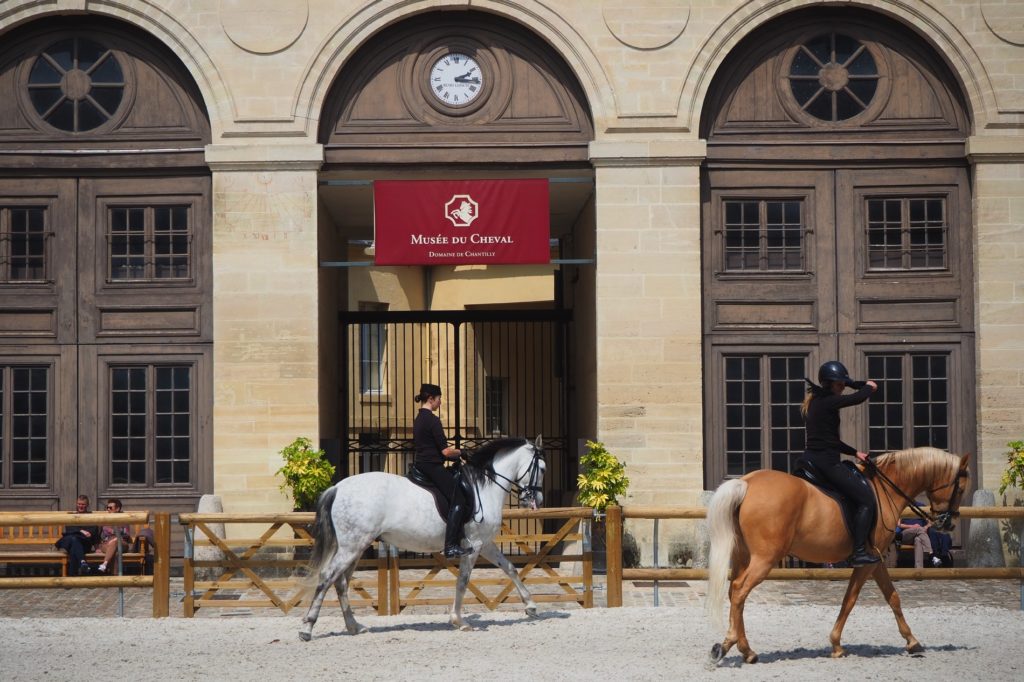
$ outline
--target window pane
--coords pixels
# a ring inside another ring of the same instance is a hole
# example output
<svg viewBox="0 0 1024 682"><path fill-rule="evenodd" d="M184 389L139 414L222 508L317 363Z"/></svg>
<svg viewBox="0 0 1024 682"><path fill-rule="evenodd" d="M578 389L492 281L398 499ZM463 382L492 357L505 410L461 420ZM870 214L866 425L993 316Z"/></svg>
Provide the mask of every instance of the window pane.
<svg viewBox="0 0 1024 682"><path fill-rule="evenodd" d="M6 208L0 207L0 225L9 224L9 232L0 233L0 281L37 281L46 279L46 241L48 237L45 228L45 207L16 207ZM9 265L9 270L1 265L6 254ZM8 242L5 255L3 246L4 241Z"/></svg>
<svg viewBox="0 0 1024 682"><path fill-rule="evenodd" d="M109 212L108 250L110 271L109 276L111 280L145 279L145 212L143 208L132 207L130 208L112 208Z"/></svg>
<svg viewBox="0 0 1024 682"><path fill-rule="evenodd" d="M910 268L946 268L946 226L944 206L944 200L932 198L928 199L908 199L910 216L909 237Z"/></svg>
<svg viewBox="0 0 1024 682"><path fill-rule="evenodd" d="M761 467L762 450L761 445L761 427L759 389L761 372L759 357L725 357L726 394L745 396L738 402L726 402L726 475L731 476L740 476ZM752 404L747 397L752 395L754 399ZM730 391L730 384L734 385Z"/></svg>
<svg viewBox="0 0 1024 682"><path fill-rule="evenodd" d="M868 269L892 269L901 268L903 263L902 248L902 212L900 200L886 199L869 199L867 203L868 222L866 227L868 247Z"/></svg>
<svg viewBox="0 0 1024 682"><path fill-rule="evenodd" d="M154 208L154 270L156 278L180 278L189 276L189 256L190 232L187 220L188 212L187 207L177 206L159 206Z"/></svg>
<svg viewBox="0 0 1024 682"><path fill-rule="evenodd" d="M868 356L869 374L880 386L869 404L869 446L872 451L889 451L921 446L931 446L945 449L949 447L948 353L911 353ZM904 398L910 395L910 405L904 405ZM911 376L906 376L904 367L909 367ZM908 424L905 419L908 409L910 419Z"/></svg>
<svg viewBox="0 0 1024 682"><path fill-rule="evenodd" d="M146 438L145 425L146 367L115 367L110 370L111 386L110 404L111 408L110 431L111 481L117 484L145 484L145 448Z"/></svg>
<svg viewBox="0 0 1024 682"><path fill-rule="evenodd" d="M766 269L771 270L803 269L802 244L803 226L801 220L801 201L767 201L766 206L765 246L766 254Z"/></svg>
<svg viewBox="0 0 1024 682"><path fill-rule="evenodd" d="M180 366L156 367L157 405L165 408L157 408L155 434L156 448L155 459L158 484L184 484L189 482L191 455L191 434L190 393L189 368Z"/></svg>
<svg viewBox="0 0 1024 682"><path fill-rule="evenodd" d="M802 456L805 447L805 432L802 416L800 412L804 391L804 383L803 378L806 374L806 359L802 356L771 356L769 360L771 407L770 429L771 433L770 458L771 468L792 473L796 460Z"/></svg>
<svg viewBox="0 0 1024 682"><path fill-rule="evenodd" d="M10 418L11 430L10 450L11 466L11 486L47 485L50 417L48 407L48 367L9 367L12 386L12 406ZM6 368L0 368L1 374Z"/></svg>

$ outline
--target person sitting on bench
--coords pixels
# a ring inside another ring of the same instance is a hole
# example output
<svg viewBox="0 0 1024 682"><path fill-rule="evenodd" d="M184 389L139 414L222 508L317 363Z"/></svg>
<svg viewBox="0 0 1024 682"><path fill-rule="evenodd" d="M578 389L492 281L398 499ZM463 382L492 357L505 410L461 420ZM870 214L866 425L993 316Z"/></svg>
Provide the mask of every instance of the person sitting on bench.
<svg viewBox="0 0 1024 682"><path fill-rule="evenodd" d="M942 565L941 559L933 554L933 546L928 532L931 526L931 522L923 522L919 519L901 519L898 524L898 528L902 531L902 544L913 544L914 550L914 568L921 569L924 565L924 553L929 555L931 565L937 567Z"/></svg>

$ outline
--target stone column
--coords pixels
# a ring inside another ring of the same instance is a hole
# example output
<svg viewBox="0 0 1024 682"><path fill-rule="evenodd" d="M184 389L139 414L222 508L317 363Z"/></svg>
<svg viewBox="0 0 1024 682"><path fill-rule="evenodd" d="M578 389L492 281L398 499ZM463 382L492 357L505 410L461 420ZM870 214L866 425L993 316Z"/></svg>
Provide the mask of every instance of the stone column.
<svg viewBox="0 0 1024 682"><path fill-rule="evenodd" d="M701 316L700 163L707 152L702 140L661 140L649 142L592 142L591 157L596 169L596 263L597 413L598 435L612 453L626 462L631 483L624 504L695 505L703 489L703 430ZM641 561L648 565L652 558L651 522L631 523L627 529L641 547ZM667 523L662 523L658 534L662 566L671 547L681 541Z"/></svg>
<svg viewBox="0 0 1024 682"><path fill-rule="evenodd" d="M968 156L974 166L974 193L976 282L977 380L977 419L979 443L977 488L998 489L1001 475L1006 466L1007 441L1024 438L1024 289L1024 137L975 136L968 140Z"/></svg>
<svg viewBox="0 0 1024 682"><path fill-rule="evenodd" d="M317 172L322 162L321 145L214 145L207 146L206 156L213 173L214 457L214 491L223 501L224 510L233 513L291 511L290 501L279 491L280 478L274 475L283 463L277 452L299 435L318 441L318 321Z"/></svg>

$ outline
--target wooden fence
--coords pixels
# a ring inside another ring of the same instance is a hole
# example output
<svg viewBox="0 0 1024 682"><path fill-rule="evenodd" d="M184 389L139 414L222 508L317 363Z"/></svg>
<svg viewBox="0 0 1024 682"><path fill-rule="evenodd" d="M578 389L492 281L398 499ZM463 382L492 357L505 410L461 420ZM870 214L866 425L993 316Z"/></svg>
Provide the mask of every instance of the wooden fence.
<svg viewBox="0 0 1024 682"><path fill-rule="evenodd" d="M606 509L607 583L607 607L621 607L623 598L622 583L627 580L708 580L707 568L623 568L622 542L623 518L654 519L704 519L707 511L705 507L611 506ZM889 568L888 572L895 579L911 578L918 579L1018 579L1022 581L1022 609L1024 609L1024 567L988 568L931 568L927 569ZM826 580L847 579L853 571L848 568L776 568L771 571L766 580ZM961 518L1024 518L1024 507L994 507L960 507Z"/></svg>
<svg viewBox="0 0 1024 682"><path fill-rule="evenodd" d="M0 577L0 589L67 588L107 588L152 587L153 609L153 618L169 616L169 572L170 514L166 512L133 511L116 513L104 512L94 512L86 516L68 512L0 512L0 526L61 526L69 524L112 525L151 524L154 532L154 575L46 577Z"/></svg>
<svg viewBox="0 0 1024 682"><path fill-rule="evenodd" d="M278 514L189 513L178 516L185 529L184 586L184 615L191 618L199 608L273 607L287 613L297 606L308 604L309 586L294 573L306 565L309 548L314 544L309 530L316 516L312 513L295 512ZM575 507L534 510L511 509L504 512L502 531L495 541L516 551L506 553L537 602L574 602L590 608L593 604L592 556L588 535L579 531L580 520L592 518L592 509ZM427 557L403 557L395 548L375 542L373 557L360 560L348 594L353 607L373 607L379 615L398 614L408 606L450 604L459 566L437 554ZM506 575L494 577L484 561L475 568L464 603L482 604L493 610L501 604L521 601ZM564 575L557 569L563 561L580 565L580 574ZM257 529L249 535L236 532L219 534L216 525ZM216 548L222 555L215 558L196 559L196 549ZM555 531L542 531L545 520L565 520ZM583 549L567 555L562 548L574 543ZM444 596L431 595L428 590L445 589ZM211 574L197 581L196 571ZM370 571L372 578L359 575L358 571ZM330 603L338 604L335 596L329 595ZM270 572L280 573L280 577L267 577Z"/></svg>

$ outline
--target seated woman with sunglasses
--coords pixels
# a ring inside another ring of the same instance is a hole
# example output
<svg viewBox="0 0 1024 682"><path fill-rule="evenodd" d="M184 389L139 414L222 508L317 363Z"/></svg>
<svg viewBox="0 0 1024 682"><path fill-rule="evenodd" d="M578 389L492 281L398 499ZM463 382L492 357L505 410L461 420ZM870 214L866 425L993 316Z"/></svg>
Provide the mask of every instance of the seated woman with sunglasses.
<svg viewBox="0 0 1024 682"><path fill-rule="evenodd" d="M108 525L101 528L100 540L95 550L104 554L104 559L97 569L100 574L107 574L112 571L108 566L115 558L117 551L118 533L120 533L122 553L130 550L131 546L130 530L127 526L117 527ZM107 500L106 511L118 513L122 512L122 502L114 497Z"/></svg>

